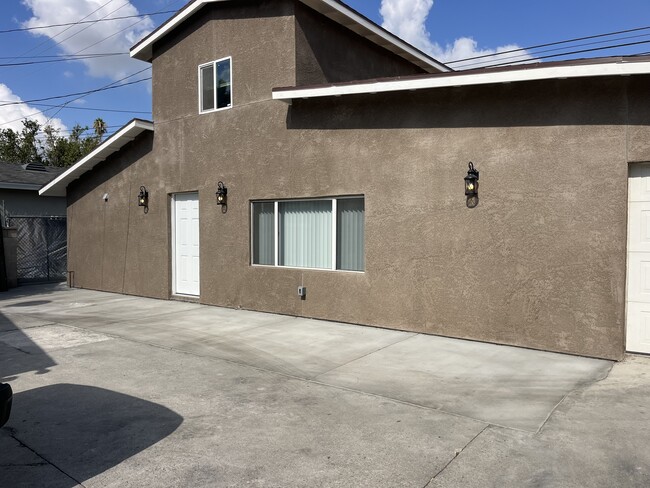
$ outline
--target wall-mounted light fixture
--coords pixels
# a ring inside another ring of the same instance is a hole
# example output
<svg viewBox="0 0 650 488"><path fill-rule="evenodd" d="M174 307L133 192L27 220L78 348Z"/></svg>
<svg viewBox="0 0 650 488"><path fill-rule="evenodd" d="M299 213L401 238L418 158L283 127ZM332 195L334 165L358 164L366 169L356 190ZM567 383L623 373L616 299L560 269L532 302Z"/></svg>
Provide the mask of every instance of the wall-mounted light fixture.
<svg viewBox="0 0 650 488"><path fill-rule="evenodd" d="M218 183L218 187L216 192L217 200L217 204L219 205L226 206L227 204L227 192L228 192L227 188L224 184L223 182L219 181Z"/></svg>
<svg viewBox="0 0 650 488"><path fill-rule="evenodd" d="M145 213L147 212L148 208L148 193L147 189L143 186L140 186L140 191L138 195L138 206L141 206L145 208Z"/></svg>
<svg viewBox="0 0 650 488"><path fill-rule="evenodd" d="M467 176L464 177L465 185L465 189L466 203L469 208L475 208L478 204L479 171L474 168L473 162L469 162Z"/></svg>

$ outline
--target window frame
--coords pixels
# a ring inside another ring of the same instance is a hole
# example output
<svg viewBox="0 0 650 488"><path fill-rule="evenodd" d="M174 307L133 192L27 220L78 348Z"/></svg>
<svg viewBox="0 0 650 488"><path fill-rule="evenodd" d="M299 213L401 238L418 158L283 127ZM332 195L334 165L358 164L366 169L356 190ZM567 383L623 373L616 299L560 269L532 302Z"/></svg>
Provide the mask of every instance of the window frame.
<svg viewBox="0 0 650 488"><path fill-rule="evenodd" d="M198 104L199 114L203 114L226 110L232 108L234 104L233 91L233 77L232 66L233 68L232 56L227 56L210 62L200 64L197 69L198 97ZM217 108L217 84L218 80L216 67L219 62L226 61L224 60L229 60L230 72L230 104L225 107ZM202 110L202 102L203 90L201 69L210 66L212 67L214 84L213 91L213 109Z"/></svg>
<svg viewBox="0 0 650 488"><path fill-rule="evenodd" d="M365 195L346 195L344 196L307 198L285 199L268 199L250 200L250 231L249 235L250 243L250 265L253 267L304 270L316 271L352 273L362 274L366 271L365 260L365 204L366 200ZM330 201L332 205L331 209L332 211L332 263L330 268L303 267L293 266L279 265L279 204L286 202L312 202L315 201ZM364 203L364 269L360 271L354 270L337 269L337 264L338 212L337 201L346 199L363 199ZM257 264L253 262L254 256L254 214L253 205L256 203L274 203L274 264Z"/></svg>

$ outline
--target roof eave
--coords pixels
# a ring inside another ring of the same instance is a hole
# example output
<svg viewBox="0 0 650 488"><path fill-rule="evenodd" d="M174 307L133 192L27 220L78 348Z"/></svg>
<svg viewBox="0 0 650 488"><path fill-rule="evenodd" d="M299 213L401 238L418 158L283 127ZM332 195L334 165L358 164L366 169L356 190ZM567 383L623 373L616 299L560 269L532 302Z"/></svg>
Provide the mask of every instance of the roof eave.
<svg viewBox="0 0 650 488"><path fill-rule="evenodd" d="M29 183L9 182L0 182L0 189L21 190L37 191L44 185L38 184Z"/></svg>
<svg viewBox="0 0 650 488"><path fill-rule="evenodd" d="M154 127L153 122L140 119L133 119L109 138L83 158L63 173L39 190L39 196L66 196L67 186L73 181L77 179L114 153L118 151L125 145L133 140L144 131L153 131Z"/></svg>
<svg viewBox="0 0 650 488"><path fill-rule="evenodd" d="M304 4L346 27L360 35L370 39L378 45L404 58L428 72L449 72L454 70L438 61L384 29L338 0L299 0ZM195 0L188 4L146 37L133 46L130 50L130 57L151 63L153 57L153 44L160 40L207 4L225 1L228 0ZM340 22L337 18L345 18L347 22Z"/></svg>
<svg viewBox="0 0 650 488"><path fill-rule="evenodd" d="M289 102L295 99L303 99L362 94L374 94L391 92L454 87L461 87L505 83L513 83L531 81L611 76L626 76L650 74L650 60L626 62L625 61L576 65L525 67L518 69L464 73L460 72L436 75L425 75L414 77L383 80L361 81L357 83L347 83L324 86L277 88L273 90L273 99Z"/></svg>

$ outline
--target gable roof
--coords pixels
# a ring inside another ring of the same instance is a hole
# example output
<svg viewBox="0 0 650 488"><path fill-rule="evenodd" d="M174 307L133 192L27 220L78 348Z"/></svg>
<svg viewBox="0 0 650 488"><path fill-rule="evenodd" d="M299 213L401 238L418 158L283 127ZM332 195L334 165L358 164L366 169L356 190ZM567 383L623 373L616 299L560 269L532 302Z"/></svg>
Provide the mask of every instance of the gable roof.
<svg viewBox="0 0 650 488"><path fill-rule="evenodd" d="M488 68L430 75L418 75L321 85L273 88L273 99L289 102L294 99L303 99L360 94L370 94L450 87L457 87L542 80L614 76L625 76L650 74L650 56L628 56L564 61L552 63L537 63L496 68Z"/></svg>
<svg viewBox="0 0 650 488"><path fill-rule="evenodd" d="M39 191L39 195L44 196L65 196L67 187L70 183L92 169L98 164L114 153L118 151L125 145L133 140L144 131L154 131L153 122L140 119L133 119L95 149L48 184Z"/></svg>
<svg viewBox="0 0 650 488"><path fill-rule="evenodd" d="M409 61L430 73L454 71L452 69L394 35L338 0L298 0L337 23L351 30L361 36ZM233 0L192 0L173 16L151 33L133 46L130 51L131 57L144 61L151 61L153 56L152 52L153 44L166 36L182 23L208 4Z"/></svg>
<svg viewBox="0 0 650 488"><path fill-rule="evenodd" d="M49 166L37 165L23 165L11 163L0 162L0 189L30 190L34 191L38 190L44 185L63 172L65 168L58 168ZM40 167L35 170L29 169L36 166Z"/></svg>

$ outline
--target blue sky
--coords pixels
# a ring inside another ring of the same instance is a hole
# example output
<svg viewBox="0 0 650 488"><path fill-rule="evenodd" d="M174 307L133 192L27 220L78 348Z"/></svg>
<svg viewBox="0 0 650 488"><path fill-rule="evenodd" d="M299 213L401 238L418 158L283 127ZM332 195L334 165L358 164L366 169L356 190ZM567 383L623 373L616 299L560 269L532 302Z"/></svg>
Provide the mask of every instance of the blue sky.
<svg viewBox="0 0 650 488"><path fill-rule="evenodd" d="M346 0L347 5L444 61L567 39L650 25L650 0L546 0L542 3L517 0L498 0L490 2L470 0ZM84 61L72 61L26 66L0 67L0 104L17 100L25 101L94 89L146 68L149 64L131 60L124 55ZM127 19L94 25L78 33L85 26L77 26L57 36L64 28L37 31L49 35L38 35L28 32L0 33L0 64L35 61L34 56L50 56L80 52L84 54L123 52L140 37L162 23L170 14L150 16L137 24L138 19ZM134 117L150 118L151 103L149 82L144 82L84 97L71 103L63 109L37 106L36 102L20 105L0 106L0 128L20 128L20 119L39 110L47 111L33 116L42 123L47 122L67 130L76 124L91 125L94 118L102 116L112 131ZM77 21L97 8L105 6L87 19L95 19L111 12L110 17L180 9L187 0L6 0L2 0L0 8L0 30ZM650 44L572 56L580 57L650 52ZM650 40L650 30L630 34L644 36L618 41L629 42ZM148 77L150 72L146 71L129 79L133 81ZM94 111L95 107L128 112ZM58 105L69 99L41 102Z"/></svg>

